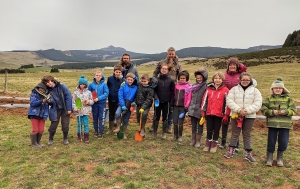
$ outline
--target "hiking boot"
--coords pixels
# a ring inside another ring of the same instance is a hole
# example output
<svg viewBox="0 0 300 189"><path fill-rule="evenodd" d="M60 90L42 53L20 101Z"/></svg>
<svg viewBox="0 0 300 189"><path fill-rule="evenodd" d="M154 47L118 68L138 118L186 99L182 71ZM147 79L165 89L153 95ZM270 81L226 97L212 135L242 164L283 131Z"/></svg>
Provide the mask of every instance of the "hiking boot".
<svg viewBox="0 0 300 189"><path fill-rule="evenodd" d="M256 161L253 156L252 153L252 151L246 151L245 159L249 161L250 162L256 162Z"/></svg>
<svg viewBox="0 0 300 189"><path fill-rule="evenodd" d="M98 138L99 139L103 139L103 133L99 133Z"/></svg>
<svg viewBox="0 0 300 189"><path fill-rule="evenodd" d="M95 131L94 133L94 137L97 138L99 134L98 131Z"/></svg>
<svg viewBox="0 0 300 189"><path fill-rule="evenodd" d="M118 133L120 130L121 119L117 119L119 120L116 120L116 123L117 125L115 130L113 130L114 133Z"/></svg>
<svg viewBox="0 0 300 189"><path fill-rule="evenodd" d="M81 133L79 131L77 134L77 142L80 142L81 140Z"/></svg>
<svg viewBox="0 0 300 189"><path fill-rule="evenodd" d="M168 126L166 133L171 134L172 134L172 126Z"/></svg>
<svg viewBox="0 0 300 189"><path fill-rule="evenodd" d="M178 138L178 142L182 142L182 136L179 136Z"/></svg>
<svg viewBox="0 0 300 189"><path fill-rule="evenodd" d="M210 153L216 153L217 151L217 150L218 146L217 148L218 141L214 141L214 139L211 144Z"/></svg>
<svg viewBox="0 0 300 189"><path fill-rule="evenodd" d="M55 142L53 140L49 140L48 142L48 146L50 146Z"/></svg>
<svg viewBox="0 0 300 189"><path fill-rule="evenodd" d="M203 151L206 152L210 151L211 146L212 142L212 140L206 139L206 143L204 148Z"/></svg>
<svg viewBox="0 0 300 189"><path fill-rule="evenodd" d="M41 147L37 142L37 134L30 134L31 142L31 146L35 148L41 148Z"/></svg>
<svg viewBox="0 0 300 189"><path fill-rule="evenodd" d="M42 133L38 133L37 136L37 144L41 146L39 147L43 147L46 145L41 144Z"/></svg>
<svg viewBox="0 0 300 189"><path fill-rule="evenodd" d="M201 144L201 140L202 136L201 134L195 134L196 136L196 140L195 147L199 148Z"/></svg>
<svg viewBox="0 0 300 189"><path fill-rule="evenodd" d="M277 165L278 167L282 167L284 165L283 162L283 151L277 151Z"/></svg>
<svg viewBox="0 0 300 189"><path fill-rule="evenodd" d="M229 147L229 149L224 155L224 157L228 158L228 159L233 157L234 155L234 148L233 147Z"/></svg>
<svg viewBox="0 0 300 189"><path fill-rule="evenodd" d="M64 145L68 145L69 144L68 139L64 139L64 143L63 141Z"/></svg>
<svg viewBox="0 0 300 189"><path fill-rule="evenodd" d="M108 135L113 133L114 121L109 121L109 128L106 134Z"/></svg>
<svg viewBox="0 0 300 189"><path fill-rule="evenodd" d="M194 146L196 143L196 133L192 133L192 137L190 145L189 143L190 146Z"/></svg>
<svg viewBox="0 0 300 189"><path fill-rule="evenodd" d="M165 140L166 138L166 133L163 133L162 136L162 140Z"/></svg>
<svg viewBox="0 0 300 189"><path fill-rule="evenodd" d="M89 143L89 133L84 133L84 141L85 143Z"/></svg>
<svg viewBox="0 0 300 189"><path fill-rule="evenodd" d="M55 142L53 141L54 135L56 133L50 133L49 131L49 137L48 146L50 146Z"/></svg>
<svg viewBox="0 0 300 189"><path fill-rule="evenodd" d="M267 152L266 165L266 166L270 166L271 167L273 163L273 153L269 152Z"/></svg>

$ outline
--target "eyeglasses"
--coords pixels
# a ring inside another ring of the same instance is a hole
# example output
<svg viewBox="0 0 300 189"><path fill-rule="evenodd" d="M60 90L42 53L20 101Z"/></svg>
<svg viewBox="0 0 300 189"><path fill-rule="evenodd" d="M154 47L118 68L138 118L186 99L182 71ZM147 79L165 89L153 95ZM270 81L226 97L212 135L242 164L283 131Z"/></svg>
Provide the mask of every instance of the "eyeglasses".
<svg viewBox="0 0 300 189"><path fill-rule="evenodd" d="M272 89L279 90L283 90L283 88L275 87Z"/></svg>
<svg viewBox="0 0 300 189"><path fill-rule="evenodd" d="M250 82L250 80L240 80L243 82Z"/></svg>

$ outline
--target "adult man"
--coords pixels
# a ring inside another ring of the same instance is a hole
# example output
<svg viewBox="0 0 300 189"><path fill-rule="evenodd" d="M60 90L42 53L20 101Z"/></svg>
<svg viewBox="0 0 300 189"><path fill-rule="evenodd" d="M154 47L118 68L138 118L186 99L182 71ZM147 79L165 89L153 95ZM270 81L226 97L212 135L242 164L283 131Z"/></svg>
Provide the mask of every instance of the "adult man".
<svg viewBox="0 0 300 189"><path fill-rule="evenodd" d="M120 60L119 66L120 64L123 68L123 72L122 73L124 78L129 72L130 72L134 74L136 78L137 82L139 77L138 72L135 66L130 63L130 55L126 53L124 54L123 54Z"/></svg>
<svg viewBox="0 0 300 189"><path fill-rule="evenodd" d="M176 55L175 50L173 47L169 47L167 51L167 58L163 60L162 60L158 63L156 68L153 73L153 77L158 77L158 76L160 73L161 65L162 63L166 63L167 64L169 69L168 76L174 80L174 83L176 83L179 72L181 72L181 67L179 63L178 58ZM168 120L168 128L167 133L172 134L172 129L173 111L173 107L170 107L169 111ZM151 131L153 130L153 126L150 130Z"/></svg>

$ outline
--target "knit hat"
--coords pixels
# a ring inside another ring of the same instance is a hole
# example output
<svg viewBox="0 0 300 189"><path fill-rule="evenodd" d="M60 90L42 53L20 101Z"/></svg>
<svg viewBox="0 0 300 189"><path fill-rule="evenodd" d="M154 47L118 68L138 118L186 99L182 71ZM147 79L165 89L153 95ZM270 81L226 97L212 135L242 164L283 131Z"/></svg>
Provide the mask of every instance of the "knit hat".
<svg viewBox="0 0 300 189"><path fill-rule="evenodd" d="M88 82L84 75L82 75L79 80L78 82L78 86L81 84L86 84L84 85L88 86Z"/></svg>
<svg viewBox="0 0 300 189"><path fill-rule="evenodd" d="M46 85L42 82L38 84L37 85L35 88L43 88L44 89L46 94L48 93L48 90Z"/></svg>
<svg viewBox="0 0 300 189"><path fill-rule="evenodd" d="M271 90L271 94L273 94L273 93L272 89L277 87L282 88L283 88L283 92L281 92L286 94L290 93L284 86L284 84L282 80L282 78L277 78L272 84L270 90Z"/></svg>

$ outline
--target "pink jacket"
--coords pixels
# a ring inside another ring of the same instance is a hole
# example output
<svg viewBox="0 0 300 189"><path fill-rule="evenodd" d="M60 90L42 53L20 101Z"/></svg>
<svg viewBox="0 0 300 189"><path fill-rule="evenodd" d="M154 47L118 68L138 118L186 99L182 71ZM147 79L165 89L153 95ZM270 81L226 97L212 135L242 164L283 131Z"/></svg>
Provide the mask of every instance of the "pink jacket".
<svg viewBox="0 0 300 189"><path fill-rule="evenodd" d="M188 108L189 104L187 101L186 95L185 93L185 89L186 89L191 86L190 85L188 82L184 82L186 83L178 83L175 85L175 89L174 91L175 95L174 96L174 106L185 106L183 107Z"/></svg>
<svg viewBox="0 0 300 189"><path fill-rule="evenodd" d="M239 81L239 77L241 73L246 71L247 70L246 66L245 66L241 63L239 63L239 67L237 72L231 73L228 71L228 67L227 65L227 70L225 74L225 78L224 83L226 87L230 90L233 87L238 85Z"/></svg>

